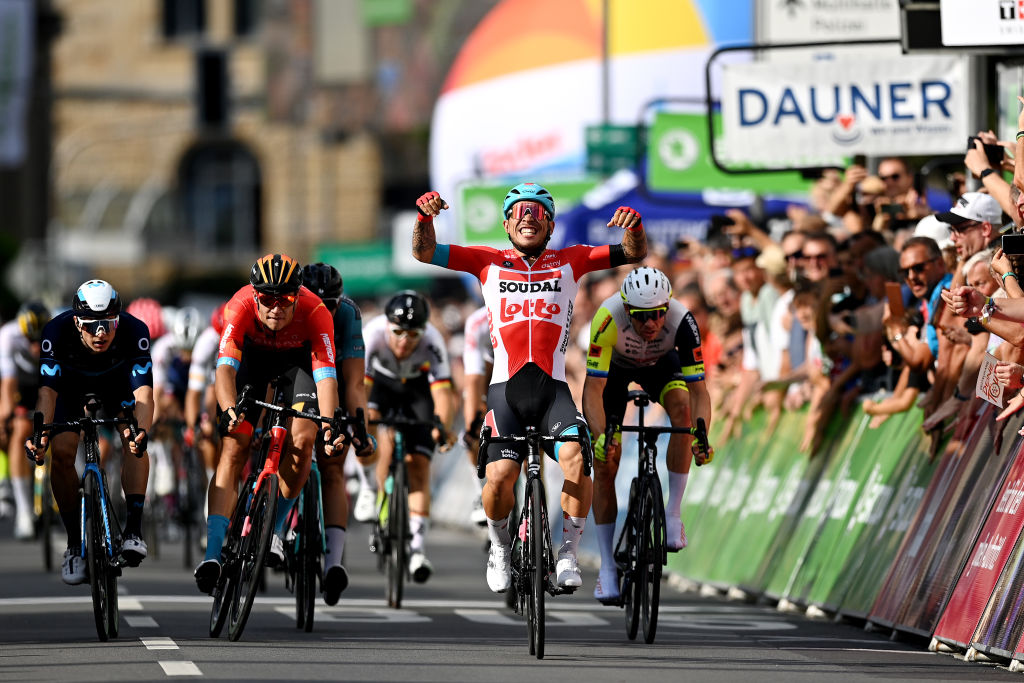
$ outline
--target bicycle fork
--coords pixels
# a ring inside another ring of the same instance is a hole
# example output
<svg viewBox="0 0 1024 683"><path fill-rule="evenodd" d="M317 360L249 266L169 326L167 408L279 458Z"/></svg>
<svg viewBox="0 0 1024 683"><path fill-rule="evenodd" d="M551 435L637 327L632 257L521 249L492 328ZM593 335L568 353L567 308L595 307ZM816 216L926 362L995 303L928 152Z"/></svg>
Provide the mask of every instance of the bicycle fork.
<svg viewBox="0 0 1024 683"><path fill-rule="evenodd" d="M98 506L101 512L104 534L104 543L109 560L114 560L111 528L108 510L106 503L107 497L106 484L102 472L95 463L88 463L85 467L85 472L83 476L83 487L80 491L80 532L81 536L80 555L84 560L87 555L85 544L87 537L86 533L88 516L84 482L90 473L94 474L99 490L93 495L99 495Z"/></svg>
<svg viewBox="0 0 1024 683"><path fill-rule="evenodd" d="M258 476L253 489L248 495L252 496L259 490L264 480L269 476L277 476L279 464L287 434L287 430L281 425L276 424L271 427L271 441L267 457L262 470ZM246 506L246 515L244 520L241 534L242 538L247 537L252 529L252 522L250 506Z"/></svg>

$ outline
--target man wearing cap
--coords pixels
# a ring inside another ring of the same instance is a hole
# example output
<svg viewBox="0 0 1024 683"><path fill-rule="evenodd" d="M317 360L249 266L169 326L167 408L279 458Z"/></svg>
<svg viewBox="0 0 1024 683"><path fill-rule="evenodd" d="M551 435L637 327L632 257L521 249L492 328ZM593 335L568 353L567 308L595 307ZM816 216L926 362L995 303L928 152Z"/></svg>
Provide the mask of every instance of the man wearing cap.
<svg viewBox="0 0 1024 683"><path fill-rule="evenodd" d="M999 228L1002 224L1002 210L998 202L990 195L978 192L967 192L960 196L950 210L936 215L936 220L946 223L950 226L952 240L956 246L959 261L961 266L972 256L987 247L999 234Z"/></svg>

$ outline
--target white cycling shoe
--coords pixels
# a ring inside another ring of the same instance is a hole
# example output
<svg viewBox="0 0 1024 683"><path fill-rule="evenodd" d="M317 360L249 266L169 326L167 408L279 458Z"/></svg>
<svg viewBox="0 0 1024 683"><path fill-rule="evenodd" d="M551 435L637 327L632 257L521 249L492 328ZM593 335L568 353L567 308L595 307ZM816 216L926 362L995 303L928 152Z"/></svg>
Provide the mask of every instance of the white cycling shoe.
<svg viewBox="0 0 1024 683"><path fill-rule="evenodd" d="M79 585L87 581L86 564L85 560L76 552L73 553L71 549L66 549L63 556L61 576L64 583L71 585Z"/></svg>
<svg viewBox="0 0 1024 683"><path fill-rule="evenodd" d="M676 552L685 548L688 543L684 526L680 518L673 518L667 515L666 520L666 549L670 552Z"/></svg>
<svg viewBox="0 0 1024 683"><path fill-rule="evenodd" d="M361 487L353 507L353 515L356 520L363 523L373 521L377 516L377 492L369 487Z"/></svg>
<svg viewBox="0 0 1024 683"><path fill-rule="evenodd" d="M510 557L511 551L510 547L492 543L490 547L488 560L486 568L486 578L489 589L496 593L503 593L508 590L511 580Z"/></svg>
<svg viewBox="0 0 1024 683"><path fill-rule="evenodd" d="M570 553L566 553L559 555L556 565L557 583L560 588L577 588L582 586L582 578L576 556Z"/></svg>

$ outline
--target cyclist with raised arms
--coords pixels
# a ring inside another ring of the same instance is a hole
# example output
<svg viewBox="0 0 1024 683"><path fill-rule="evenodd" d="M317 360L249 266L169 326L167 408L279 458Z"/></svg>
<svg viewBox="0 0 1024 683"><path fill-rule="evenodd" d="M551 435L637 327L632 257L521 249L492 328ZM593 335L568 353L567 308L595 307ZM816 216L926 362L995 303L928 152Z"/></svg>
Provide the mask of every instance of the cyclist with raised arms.
<svg viewBox="0 0 1024 683"><path fill-rule="evenodd" d="M72 309L53 318L43 329L40 362L40 384L36 410L42 413L44 422L70 422L84 416L88 395L94 395L108 416L121 415L124 404L133 401L138 434L133 441L126 426L121 434L124 451L121 477L127 508L121 556L129 566L136 566L148 555L147 546L142 538L141 525L149 472L149 461L146 450L153 412L152 368L149 333L145 324L122 309L121 297L107 281L93 279L81 284L73 298ZM80 436L79 432L56 430L43 436L37 448L31 439L25 442L26 449L37 463L41 463L48 445L52 454L51 475L52 490L69 539L62 565L62 580L73 586L87 581L86 564L82 555L79 492L80 481L75 465Z"/></svg>
<svg viewBox="0 0 1024 683"><path fill-rule="evenodd" d="M404 289L386 303L383 314L369 321L365 329L366 351L366 383L369 390L368 403L370 419L397 415L428 423L439 417L445 433L438 428L412 428L404 431L409 491L408 495L410 538L409 573L418 584L427 581L434 570L425 553L425 541L429 525L430 503L430 464L436 443L442 443L442 448L449 448L456 403L452 385L449 358L441 332L429 322L429 303L420 293ZM371 425L370 432L378 438L378 455L376 474L377 491L383 491L395 446L392 429L383 430ZM377 495L377 510L384 510L384 497Z"/></svg>
<svg viewBox="0 0 1024 683"><path fill-rule="evenodd" d="M209 492L206 556L194 571L198 589L207 594L213 590L221 572L220 557L242 470L248 458L251 440L260 412L243 413L236 404L238 393L245 384L253 386L253 397L263 398L272 379L281 377L278 387L288 405L333 417L338 401L332 317L320 298L302 286L302 270L298 262L285 254L267 254L256 261L251 270L250 283L234 295L225 309L225 328L220 344L215 386L221 417L222 453ZM326 457L342 444L343 436L333 437L330 429L304 419L291 419L278 473L280 484L275 531L267 561L283 563L282 527L309 473L313 446L322 442Z"/></svg>
<svg viewBox="0 0 1024 683"><path fill-rule="evenodd" d="M333 317L335 342L340 374L338 402L353 417L360 408L366 413L366 394L364 386L365 363L361 313L353 300L343 294L343 279L337 268L324 263L306 265L303 270L303 285L319 296ZM326 604L335 605L348 584L348 575L341 563L344 550L349 513L349 502L345 485L344 462L346 453L339 457L323 458L318 464L322 477L323 510L327 549L324 566L323 595ZM365 444L354 443L359 457L372 457L375 448L371 439Z"/></svg>
<svg viewBox="0 0 1024 683"><path fill-rule="evenodd" d="M20 308L15 319L0 327L0 446L9 453L17 453L21 444L31 436L32 424L29 412L36 405L40 378L39 366L40 346L43 327L52 318L49 309L40 302L27 302ZM15 504L15 539L30 540L35 536L33 501L33 481L30 465L25 458L11 456L8 460Z"/></svg>
<svg viewBox="0 0 1024 683"><path fill-rule="evenodd" d="M711 401L705 382L700 332L692 313L672 297L672 287L665 274L655 268L639 267L630 272L622 283L621 290L604 301L592 320L583 397L584 411L595 439L594 498L594 515L601 555L601 568L593 596L602 602L618 600L618 579L613 547L617 507L615 480L621 456L621 444L617 435L606 444L606 421L613 416L619 420L624 416L630 382L636 382L657 402L665 408L673 427L690 427L692 418L700 417L710 424ZM713 458L713 450L707 451L688 434L672 434L668 445L669 499L666 508L666 546L669 551L679 551L688 544L680 515L680 507L693 457L702 465Z"/></svg>
<svg viewBox="0 0 1024 683"><path fill-rule="evenodd" d="M479 279L489 315L495 362L487 397L488 411L483 422L497 435L521 435L530 424L546 435L560 436L587 432L565 380L565 357L578 282L586 273L642 260L648 248L640 214L629 207L618 207L607 226L625 228L622 244L598 246L576 245L557 250L546 249L555 227L553 198L548 191L536 183L522 183L509 190L503 203L504 227L513 248L501 250L488 247L437 244L432 219L449 206L436 192L427 192L417 202L418 218L413 237L413 255L420 261L472 274ZM493 592L505 592L510 584L511 535L507 524L514 504L514 488L526 451L525 445L495 444L488 447L483 501L491 543L486 573L488 585ZM582 579L577 560L577 548L592 501L592 482L584 473L584 460L580 443L562 442L547 451L561 466L565 481L562 489L563 533L556 566L559 587L581 587Z"/></svg>

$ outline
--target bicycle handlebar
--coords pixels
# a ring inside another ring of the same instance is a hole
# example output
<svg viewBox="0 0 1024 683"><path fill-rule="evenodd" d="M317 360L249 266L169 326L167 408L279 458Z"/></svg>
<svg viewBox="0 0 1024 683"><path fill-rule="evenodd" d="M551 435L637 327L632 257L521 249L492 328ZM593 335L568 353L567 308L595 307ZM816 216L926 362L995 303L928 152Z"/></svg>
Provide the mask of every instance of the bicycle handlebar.
<svg viewBox="0 0 1024 683"><path fill-rule="evenodd" d="M125 414L123 417L109 418L95 418L87 416L83 416L75 420L64 422L45 423L43 414L37 410L33 414L33 427L32 442L36 449L35 453L25 446L26 457L40 467L43 463L37 457L38 450L45 432L49 432L56 428L76 431L80 433L89 425L98 426L110 425L111 426L124 425L128 427L131 439L136 440L138 433L138 429L133 407L127 404L122 404L122 408ZM98 408L91 402L86 405L87 412L93 412ZM144 451L141 448L136 457L141 458Z"/></svg>
<svg viewBox="0 0 1024 683"><path fill-rule="evenodd" d="M439 432L439 438L436 442L437 445L442 445L446 443L448 434L440 417L435 414L431 421L420 420L401 416L384 417L368 421L372 425L382 425L388 427L400 428L413 427L425 427L432 430L436 428Z"/></svg>
<svg viewBox="0 0 1024 683"><path fill-rule="evenodd" d="M585 443L589 441L589 436L577 434L554 436L539 433L535 431L530 434L522 435L492 436L492 430L490 426L485 426L481 429L477 463L477 473L479 479L485 479L486 459L486 449L492 443L513 443L526 442L532 439L536 439L538 447L545 442L580 442L583 453L584 469L584 476L590 476L592 466L590 450L584 447Z"/></svg>
<svg viewBox="0 0 1024 683"><path fill-rule="evenodd" d="M705 420L698 416L695 427L686 427L635 425L621 425L621 417L615 416L608 419L605 434L605 444L610 443L616 428L623 432L639 432L643 431L645 435L652 435L656 438L660 434L671 433L688 434L694 436L707 454L710 450ZM628 393L628 397L633 403L641 408L641 422L642 420L642 407L648 405L650 400L646 392L634 390Z"/></svg>
<svg viewBox="0 0 1024 683"><path fill-rule="evenodd" d="M365 420L362 408L357 408L355 416L351 416L344 412L340 407L336 409L334 416L329 417L314 413L302 411L290 407L286 407L249 397L252 387L251 385L245 385L237 398L236 407L238 412L245 413L249 407L257 407L282 414L286 417L298 417L322 424L326 423L331 429L338 433L343 432L346 425L350 425L354 428L351 436L362 443L366 442Z"/></svg>

